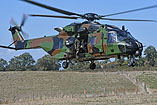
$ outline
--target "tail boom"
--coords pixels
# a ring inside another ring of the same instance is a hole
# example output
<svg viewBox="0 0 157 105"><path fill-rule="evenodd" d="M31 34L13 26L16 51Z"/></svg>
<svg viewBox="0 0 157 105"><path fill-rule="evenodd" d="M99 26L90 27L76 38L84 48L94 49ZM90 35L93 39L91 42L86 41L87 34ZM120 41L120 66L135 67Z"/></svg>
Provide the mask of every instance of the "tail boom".
<svg viewBox="0 0 157 105"><path fill-rule="evenodd" d="M15 48L18 49L33 49L42 48L47 51L54 46L52 46L53 44L53 42L52 37L43 37L41 38L26 40L21 40L16 42L16 44Z"/></svg>

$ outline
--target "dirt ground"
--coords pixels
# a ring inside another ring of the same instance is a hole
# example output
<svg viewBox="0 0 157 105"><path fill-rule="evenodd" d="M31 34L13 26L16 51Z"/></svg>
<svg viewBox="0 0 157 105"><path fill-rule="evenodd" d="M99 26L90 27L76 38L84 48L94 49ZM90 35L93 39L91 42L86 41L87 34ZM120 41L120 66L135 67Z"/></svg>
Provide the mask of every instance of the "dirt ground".
<svg viewBox="0 0 157 105"><path fill-rule="evenodd" d="M21 102L6 104L9 105L157 105L157 94L149 95L151 94L144 94L136 95L130 94L128 95L113 96L103 97L84 97L74 98L70 97L64 98L66 97L62 98L55 98L38 100L32 101Z"/></svg>

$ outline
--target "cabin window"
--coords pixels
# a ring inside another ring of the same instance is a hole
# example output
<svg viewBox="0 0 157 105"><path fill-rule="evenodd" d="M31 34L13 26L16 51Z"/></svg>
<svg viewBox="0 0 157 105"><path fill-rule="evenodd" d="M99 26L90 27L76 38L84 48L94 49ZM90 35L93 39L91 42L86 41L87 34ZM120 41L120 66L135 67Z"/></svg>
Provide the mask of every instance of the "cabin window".
<svg viewBox="0 0 157 105"><path fill-rule="evenodd" d="M63 47L63 39L61 38L59 38L59 44L58 49L64 48Z"/></svg>
<svg viewBox="0 0 157 105"><path fill-rule="evenodd" d="M53 49L59 49L63 48L63 39L62 38L54 37L53 36L53 40L54 46L53 44Z"/></svg>
<svg viewBox="0 0 157 105"><path fill-rule="evenodd" d="M100 25L92 24L91 24L88 29L89 32L92 33L94 32L100 28Z"/></svg>
<svg viewBox="0 0 157 105"><path fill-rule="evenodd" d="M97 37L93 36L91 39L91 44L92 46L96 45Z"/></svg>

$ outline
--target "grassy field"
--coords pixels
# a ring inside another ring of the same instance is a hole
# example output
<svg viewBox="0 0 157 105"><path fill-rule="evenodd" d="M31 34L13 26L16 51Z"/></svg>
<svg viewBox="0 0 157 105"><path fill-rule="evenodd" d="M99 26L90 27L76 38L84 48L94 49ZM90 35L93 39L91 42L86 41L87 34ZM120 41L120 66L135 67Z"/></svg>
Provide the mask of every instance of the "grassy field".
<svg viewBox="0 0 157 105"><path fill-rule="evenodd" d="M153 93L149 94L137 93L139 90L138 86L135 85L123 75L119 72L63 72L41 71L26 71L22 72L18 71L19 72L0 72L0 104L15 105L140 105L157 105L157 94L155 91L157 88L157 72L153 71L131 71L133 72L127 71L127 72L132 78L136 78L141 81L146 83L149 87L153 89ZM84 95L84 89L87 92Z"/></svg>
<svg viewBox="0 0 157 105"><path fill-rule="evenodd" d="M135 77L141 81L146 83L148 87L154 90L153 92L157 92L156 89L157 91L157 72L145 72Z"/></svg>
<svg viewBox="0 0 157 105"><path fill-rule="evenodd" d="M120 75L117 73L109 73L99 72L95 73L83 72L82 73L78 72L60 72L34 71L36 72L31 71L27 71L25 72L0 72L0 103L9 103L9 101L13 102L21 100L25 100L29 99L33 100L35 99L47 97L47 98L62 97L80 97L84 94L84 90L86 90L86 96L94 95L95 96L99 96L103 94L108 94L113 92L111 91L117 91L121 92L125 91L129 92L133 92L137 91L137 87L131 82L122 75Z"/></svg>
<svg viewBox="0 0 157 105"><path fill-rule="evenodd" d="M12 105L157 105L157 94L153 95L146 94L146 95L141 94L139 95L131 94L129 95L117 96L101 97L95 97L87 98L83 97L77 98L56 98L40 100L25 102L20 102L13 104L9 104Z"/></svg>

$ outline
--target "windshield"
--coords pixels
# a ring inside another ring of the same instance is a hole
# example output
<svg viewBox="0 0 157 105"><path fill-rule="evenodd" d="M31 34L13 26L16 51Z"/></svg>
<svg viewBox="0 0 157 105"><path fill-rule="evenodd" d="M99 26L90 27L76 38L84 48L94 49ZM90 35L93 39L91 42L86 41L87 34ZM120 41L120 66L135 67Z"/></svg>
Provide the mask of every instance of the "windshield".
<svg viewBox="0 0 157 105"><path fill-rule="evenodd" d="M112 30L108 31L108 43L112 43L119 42L123 41L129 38L129 37L125 31L119 30L115 29L117 30Z"/></svg>
<svg viewBox="0 0 157 105"><path fill-rule="evenodd" d="M130 32L127 32L128 37L132 38L132 39L136 40L131 34Z"/></svg>
<svg viewBox="0 0 157 105"><path fill-rule="evenodd" d="M130 33L130 32L125 31L118 28L114 26L108 25L106 25L106 27L108 34L107 32L108 39L108 43L114 43L124 41L128 39L131 39L136 40Z"/></svg>
<svg viewBox="0 0 157 105"><path fill-rule="evenodd" d="M126 32L121 30L117 31L117 37L118 41L122 41L129 38Z"/></svg>

